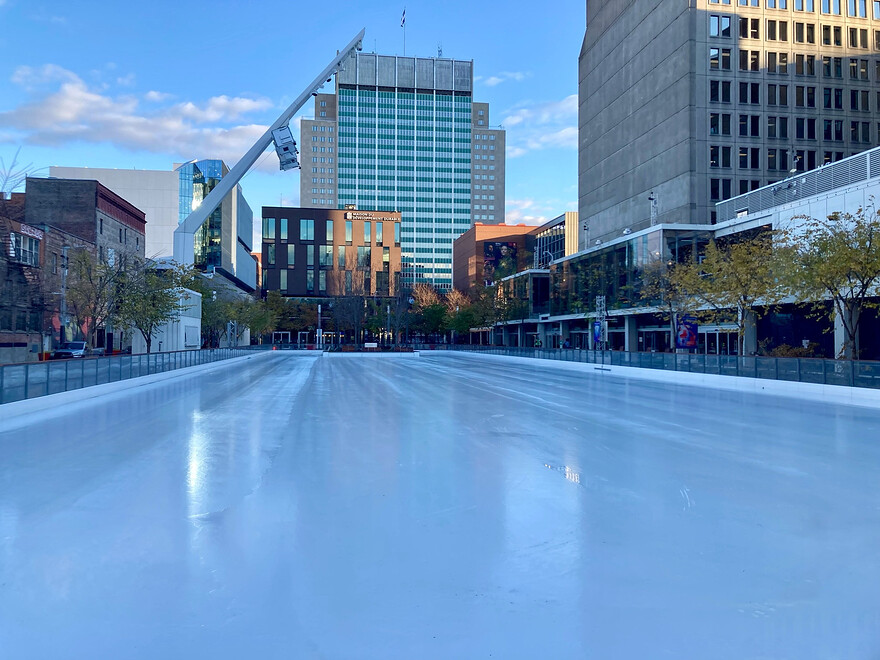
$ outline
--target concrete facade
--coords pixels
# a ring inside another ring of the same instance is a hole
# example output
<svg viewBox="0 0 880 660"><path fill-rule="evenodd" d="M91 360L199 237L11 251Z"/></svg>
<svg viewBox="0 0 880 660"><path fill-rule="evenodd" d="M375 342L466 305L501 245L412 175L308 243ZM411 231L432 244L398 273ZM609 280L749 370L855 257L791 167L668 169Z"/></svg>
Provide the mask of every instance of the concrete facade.
<svg viewBox="0 0 880 660"><path fill-rule="evenodd" d="M871 83L879 80L877 44L880 22L869 3L830 3L827 14L821 2L730 3L702 0L686 3L669 0L592 0L587 7L588 20L579 65L579 212L588 229L582 231L582 249L617 236L624 230L638 231L654 223L713 223L714 203L788 177L788 170L803 171L841 159L877 144L880 113Z"/></svg>

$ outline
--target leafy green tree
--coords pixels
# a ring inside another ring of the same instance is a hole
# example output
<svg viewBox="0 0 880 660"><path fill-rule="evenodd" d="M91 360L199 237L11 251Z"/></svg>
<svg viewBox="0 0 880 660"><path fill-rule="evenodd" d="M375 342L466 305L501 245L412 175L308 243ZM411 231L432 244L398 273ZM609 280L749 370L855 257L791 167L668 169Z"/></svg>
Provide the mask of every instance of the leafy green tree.
<svg viewBox="0 0 880 660"><path fill-rule="evenodd" d="M181 292L179 275L174 269L158 270L153 262L129 257L125 270L118 277L116 311L115 316L117 321L123 328L138 330L146 343L147 354L151 352L152 341L162 325L174 319L181 307L180 302Z"/></svg>
<svg viewBox="0 0 880 660"><path fill-rule="evenodd" d="M123 271L122 267L123 259L116 259L113 264L104 261L100 261L89 251L81 249L73 252L69 257L69 270L67 286L67 301L68 309L86 341L92 344L96 330L104 325L114 312L118 297L118 288Z"/></svg>
<svg viewBox="0 0 880 660"><path fill-rule="evenodd" d="M676 272L677 286L696 298L701 307L701 315L708 315L717 322L731 320L737 324L739 352L743 356L744 340L747 327L784 297L784 289L778 277L779 261L775 252L772 233L766 232L754 237L722 244L712 241L708 244L702 263L693 262L678 268Z"/></svg>
<svg viewBox="0 0 880 660"><path fill-rule="evenodd" d="M697 305L697 299L690 295L686 286L690 271L694 266L690 264L680 264L658 260L654 260L646 265L642 270L637 294L640 300L652 307L657 308L662 318L669 323L669 340L671 348L676 346L676 319L693 313ZM694 271L695 276L701 276Z"/></svg>
<svg viewBox="0 0 880 660"><path fill-rule="evenodd" d="M811 301L818 313L826 313L824 301L831 300L830 313L832 322L838 318L843 327L845 338L840 357L855 360L859 354L858 340L862 310L878 308L877 293L880 282L880 211L872 207L860 208L854 213L834 213L824 220L805 216L793 218L794 224L783 229L780 236L780 250L788 266L783 272L787 290L799 300Z"/></svg>

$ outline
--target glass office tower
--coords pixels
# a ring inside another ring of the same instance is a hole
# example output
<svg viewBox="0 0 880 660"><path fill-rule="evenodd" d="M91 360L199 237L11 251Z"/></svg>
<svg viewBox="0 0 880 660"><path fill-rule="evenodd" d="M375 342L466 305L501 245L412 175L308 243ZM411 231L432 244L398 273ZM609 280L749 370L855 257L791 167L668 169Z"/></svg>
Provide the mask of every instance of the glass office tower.
<svg viewBox="0 0 880 660"><path fill-rule="evenodd" d="M302 206L327 204L342 209L351 204L362 210L399 211L401 215L402 280L407 285L426 281L445 291L452 287L452 242L471 226L473 62L444 59L383 56L360 52L347 60L337 79L336 97L320 94L316 100L316 117L302 123L303 169Z"/></svg>

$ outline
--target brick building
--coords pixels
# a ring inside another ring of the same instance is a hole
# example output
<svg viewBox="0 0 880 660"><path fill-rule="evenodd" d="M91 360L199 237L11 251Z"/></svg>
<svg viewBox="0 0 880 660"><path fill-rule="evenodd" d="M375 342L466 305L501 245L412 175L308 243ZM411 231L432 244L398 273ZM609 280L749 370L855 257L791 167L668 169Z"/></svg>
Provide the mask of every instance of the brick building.
<svg viewBox="0 0 880 660"><path fill-rule="evenodd" d="M262 290L277 290L287 297L326 297L350 295L381 296L395 295L398 288L401 259L400 236L401 214L392 212L303 208L263 207Z"/></svg>
<svg viewBox="0 0 880 660"><path fill-rule="evenodd" d="M99 260L113 263L117 256L131 254L145 258L145 214L120 196L96 181L92 180L28 178L26 185L25 223L32 226L48 225L67 232L96 245Z"/></svg>
<svg viewBox="0 0 880 660"><path fill-rule="evenodd" d="M15 194L11 200L0 200L0 363L33 361L39 359L40 354L50 350L61 341L61 311L65 261L74 251L84 249L96 255L95 244L58 228L43 224L35 226L23 222L26 204L24 194Z"/></svg>

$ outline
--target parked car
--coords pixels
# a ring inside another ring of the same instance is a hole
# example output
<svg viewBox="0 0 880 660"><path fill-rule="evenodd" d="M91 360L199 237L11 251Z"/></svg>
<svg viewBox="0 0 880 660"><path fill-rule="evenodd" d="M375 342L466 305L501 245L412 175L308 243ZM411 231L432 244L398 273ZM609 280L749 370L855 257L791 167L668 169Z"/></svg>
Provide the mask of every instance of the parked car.
<svg viewBox="0 0 880 660"><path fill-rule="evenodd" d="M51 354L50 359L59 359L82 358L90 355L90 349L85 341L76 341L65 343Z"/></svg>
<svg viewBox="0 0 880 660"><path fill-rule="evenodd" d="M90 356L96 357L105 356L106 352L105 347L98 347L90 349Z"/></svg>

